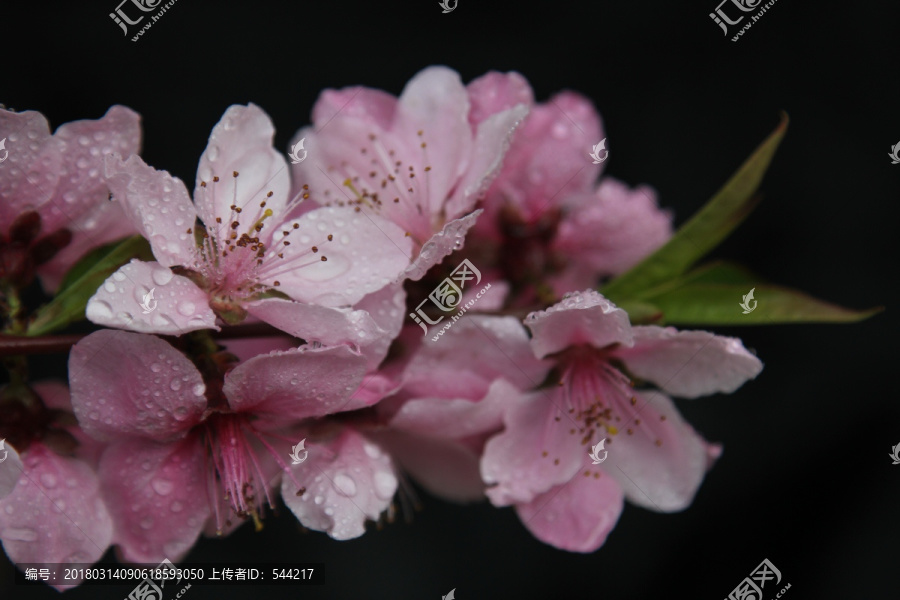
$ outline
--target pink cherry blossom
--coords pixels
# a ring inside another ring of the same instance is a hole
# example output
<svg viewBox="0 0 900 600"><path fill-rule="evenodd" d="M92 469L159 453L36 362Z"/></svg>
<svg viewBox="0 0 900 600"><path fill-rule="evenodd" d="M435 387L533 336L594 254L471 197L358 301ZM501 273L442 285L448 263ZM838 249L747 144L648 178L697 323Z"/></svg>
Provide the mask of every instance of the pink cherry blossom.
<svg viewBox="0 0 900 600"><path fill-rule="evenodd" d="M148 333L179 334L200 329L217 328L216 316L230 323L238 323L278 292L301 304L334 307L351 306L394 280L408 264L409 243L395 225L386 222L378 224L348 208L323 207L288 220L289 213L304 200L305 192L289 200L290 177L284 157L271 148L274 129L268 116L255 105L230 107L214 129L199 164L193 204L182 181L163 171L154 170L135 155L126 161L112 157L107 160L106 170L115 199L121 202L129 219L150 242L156 262L133 261L112 275L87 304L87 318L98 324ZM152 291L156 304L149 310L141 310L141 303ZM272 313L260 307L259 318L265 320Z"/></svg>
<svg viewBox="0 0 900 600"><path fill-rule="evenodd" d="M678 331L672 328L631 326L627 314L595 291L572 294L547 310L531 313L524 321L533 334L531 344L536 356L555 360L558 385L524 394L504 415L505 430L487 442L480 467L491 501L498 506L515 505L521 519L537 538L563 549L588 553L601 546L619 516L623 496L639 506L666 512L686 509L720 448L704 441L680 416L673 402L663 392L689 398L720 392L729 393L760 373L763 364L736 339L699 331ZM598 466L588 456L589 445L605 439L608 457ZM653 384L659 391L634 388L640 383Z"/></svg>
<svg viewBox="0 0 900 600"><path fill-rule="evenodd" d="M644 185L633 190L609 176L595 186L595 181L606 163L595 165L588 153L604 136L599 116L589 100L572 92L561 92L542 104L534 104L531 88L521 74L490 72L467 86L473 106L470 116L473 125L520 102L530 106L530 112L514 136L502 168L479 206L486 212L474 229L473 252L485 262L497 262L516 290L514 305L521 306L533 303L536 296L547 297L534 283L547 284L557 298L566 292L596 285L601 278L622 273L665 243L672 234L670 214L657 208L655 191Z"/></svg>
<svg viewBox="0 0 900 600"><path fill-rule="evenodd" d="M398 465L434 494L453 501L470 501L484 498L484 485L479 473L479 462L485 441L501 430L505 411L522 393L543 381L552 363L535 357L530 347L526 330L517 318L476 315L465 315L436 343L421 339L415 326L408 329L403 338L408 354L397 377L400 387L376 406L387 427L371 435L391 452Z"/></svg>
<svg viewBox="0 0 900 600"><path fill-rule="evenodd" d="M366 359L346 345L316 348L308 346L256 356L233 367L215 357L197 361L205 366L203 373L181 352L157 337L122 331L101 330L81 340L72 350L69 366L74 411L85 432L110 444L100 460L100 477L116 529L114 543L119 545L125 560L150 563L167 557L176 561L186 553L203 530L230 531L235 522L250 518L259 526L264 502L273 505L273 491L283 473L295 487L314 487L319 481L305 481L311 471L292 471L285 462L292 444L301 438L287 437L292 428L306 420L346 410L365 372ZM320 524L317 516L308 515L313 528ZM367 516L375 504L367 504Z"/></svg>
<svg viewBox="0 0 900 600"><path fill-rule="evenodd" d="M102 119L75 121L62 125L51 136L46 118L36 111L16 112L0 109L0 139L5 139L5 159L0 164L0 221L3 225L0 235L0 279L9 279L26 286L36 268L47 291L55 290L65 273L86 251L136 232L118 205L108 201L109 189L103 173L104 156L114 152L126 156L140 151L140 115L123 106L112 106Z"/></svg>
<svg viewBox="0 0 900 600"><path fill-rule="evenodd" d="M473 127L468 120L472 103L457 73L445 67L428 67L411 79L398 99L380 90L358 87L323 91L313 110L312 127L303 129L294 137L294 145L302 140L309 157L294 166L296 186L305 185L314 201L329 206L353 206L377 223L394 222L414 245L406 254L412 262L403 275L417 281L433 265L461 246L466 233L476 220L475 204L499 169L511 135L527 109L519 104L487 117ZM387 229L385 234L398 241Z"/></svg>
<svg viewBox="0 0 900 600"><path fill-rule="evenodd" d="M5 460L0 465L0 540L8 557L15 563L31 563L37 565L91 564L100 559L110 545L113 534L113 525L107 505L102 496L96 468L96 458L103 445L87 438L77 427L61 425L60 416L71 413L68 390L64 385L53 382L41 382L33 385L33 393L21 391L11 397L20 398L23 393L28 397L27 402L4 403L5 426L0 426L0 434L7 436ZM56 585L57 589L68 589L75 585ZM8 399L10 388L2 390Z"/></svg>

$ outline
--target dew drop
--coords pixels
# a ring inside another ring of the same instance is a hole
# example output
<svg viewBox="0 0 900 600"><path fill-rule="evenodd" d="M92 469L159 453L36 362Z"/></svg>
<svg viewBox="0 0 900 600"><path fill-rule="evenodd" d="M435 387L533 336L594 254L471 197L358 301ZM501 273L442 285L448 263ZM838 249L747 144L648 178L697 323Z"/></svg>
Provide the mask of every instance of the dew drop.
<svg viewBox="0 0 900 600"><path fill-rule="evenodd" d="M155 479L151 482L151 486L155 492L161 495L167 495L171 493L174 489L174 485L171 481L163 479Z"/></svg>
<svg viewBox="0 0 900 600"><path fill-rule="evenodd" d="M334 481L334 486L337 492L342 495L348 497L353 497L357 492L356 482L348 475L342 473L335 476Z"/></svg>

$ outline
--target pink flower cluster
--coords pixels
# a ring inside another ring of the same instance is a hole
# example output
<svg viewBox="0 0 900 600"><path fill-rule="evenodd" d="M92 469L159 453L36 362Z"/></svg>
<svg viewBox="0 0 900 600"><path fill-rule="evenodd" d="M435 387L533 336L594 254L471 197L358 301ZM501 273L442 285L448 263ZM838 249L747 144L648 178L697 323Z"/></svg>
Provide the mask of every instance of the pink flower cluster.
<svg viewBox="0 0 900 600"><path fill-rule="evenodd" d="M278 495L303 526L341 540L361 536L367 520L392 519L399 481L410 478L438 497L513 507L535 537L562 550L591 553L602 545L623 510L623 500L666 513L686 509L721 448L707 442L682 419L672 400L733 391L762 370L761 362L735 338L631 323L628 314L596 291L600 282L633 266L671 237L671 216L658 208L654 191L603 177L589 150L604 137L599 117L588 99L566 91L539 105L521 75L491 72L465 86L451 69L432 66L413 77L399 97L364 87L324 91L313 109L312 124L296 134L291 146L305 149L307 158L291 163L272 147L274 126L259 106L231 106L214 128L198 166L193 196L180 179L148 165L138 155L138 116L119 106L99 121L70 122L51 136L40 114L0 111L0 136L10 135L10 161L0 164L0 245L5 279L23 278L30 263L51 291L71 264L89 248L137 231L149 241L155 261L132 260L110 276L87 303L86 318L103 328L78 341L69 355L69 385L34 385L32 412L21 417L17 430L3 429L12 460L0 465L0 539L14 562L93 562L114 544L123 560L145 563L182 559L201 534L225 535L248 519L259 526ZM229 339L229 331L267 325L273 336ZM605 461L592 460L591 447L605 440ZM303 440L307 455L298 462L291 449Z"/></svg>

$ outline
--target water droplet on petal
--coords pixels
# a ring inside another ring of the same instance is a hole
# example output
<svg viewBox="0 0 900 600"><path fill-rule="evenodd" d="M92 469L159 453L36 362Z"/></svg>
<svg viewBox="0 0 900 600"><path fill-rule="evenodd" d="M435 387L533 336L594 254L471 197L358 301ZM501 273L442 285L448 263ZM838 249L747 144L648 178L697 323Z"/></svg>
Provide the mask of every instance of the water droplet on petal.
<svg viewBox="0 0 900 600"><path fill-rule="evenodd" d="M174 485L171 481L163 479L155 479L151 482L151 486L155 492L161 495L167 495L171 493L174 489Z"/></svg>
<svg viewBox="0 0 900 600"><path fill-rule="evenodd" d="M348 475L342 473L334 476L334 486L337 492L342 495L348 497L353 497L357 492L356 482Z"/></svg>
<svg viewBox="0 0 900 600"><path fill-rule="evenodd" d="M50 473L43 473L40 478L41 484L46 488L54 488L57 483L57 477Z"/></svg>
<svg viewBox="0 0 900 600"><path fill-rule="evenodd" d="M152 268L151 276L154 282L158 285L165 285L171 281L175 274L170 269L160 266Z"/></svg>
<svg viewBox="0 0 900 600"><path fill-rule="evenodd" d="M389 500L393 495L396 490L397 484L397 479L392 473L384 471L375 472L374 479L374 490L376 495L383 500Z"/></svg>

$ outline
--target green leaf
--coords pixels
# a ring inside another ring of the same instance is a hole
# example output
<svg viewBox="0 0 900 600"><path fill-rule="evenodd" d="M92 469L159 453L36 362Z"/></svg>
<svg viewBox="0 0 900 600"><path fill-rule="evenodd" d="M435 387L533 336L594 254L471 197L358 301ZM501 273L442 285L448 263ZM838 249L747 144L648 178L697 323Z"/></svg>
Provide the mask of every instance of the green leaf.
<svg viewBox="0 0 900 600"><path fill-rule="evenodd" d="M59 292L52 301L38 309L25 335L32 336L43 335L62 328L75 321L84 318L85 305L103 282L120 267L133 258L149 261L154 259L149 244L143 237L137 235L125 239L120 242L101 247L87 254L66 274Z"/></svg>
<svg viewBox="0 0 900 600"><path fill-rule="evenodd" d="M627 311L630 321L632 325L648 324L658 324L663 317L662 310L653 304L641 301L629 301L617 307Z"/></svg>
<svg viewBox="0 0 900 600"><path fill-rule="evenodd" d="M643 291L637 296L642 299L650 298L661 295L671 290L676 289L688 283L699 284L746 284L748 290L753 286L765 283L763 279L744 267L737 264L725 261L715 261L695 269L683 276L672 279L650 289ZM630 304L639 301L636 299L630 299L625 303Z"/></svg>
<svg viewBox="0 0 900 600"><path fill-rule="evenodd" d="M612 281L600 291L616 303L642 296L641 292L658 286L685 273L694 263L705 255L729 235L757 205L759 199L754 195L786 131L789 117L783 112L780 124L776 128L704 207L680 228L667 243L632 269Z"/></svg>
<svg viewBox="0 0 900 600"><path fill-rule="evenodd" d="M655 296L647 300L664 312L660 324L673 325L750 325L796 323L845 323L861 321L883 310L879 307L866 310L855 310L846 308L817 299L796 290L772 284L762 283L724 283L690 282ZM755 308L746 315L740 305L743 297L754 287Z"/></svg>

